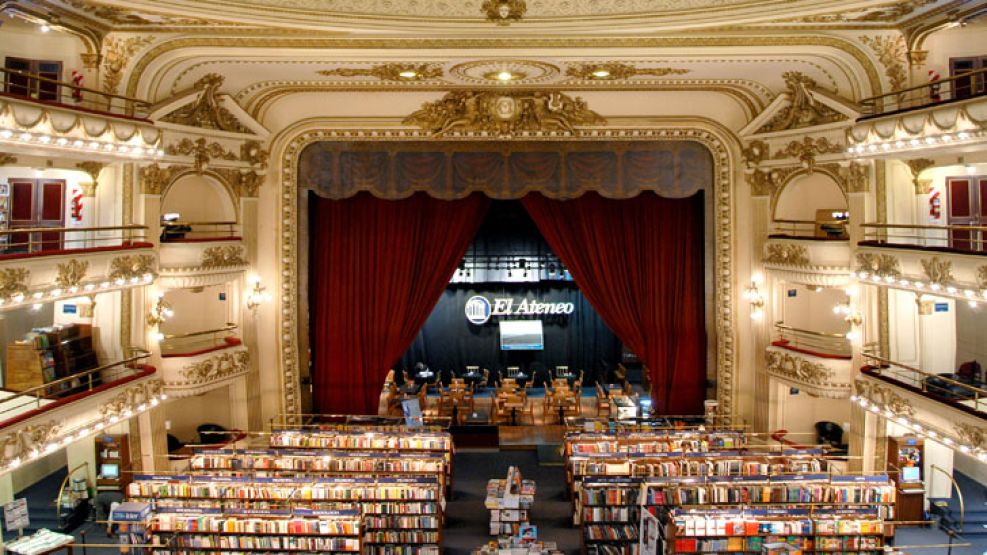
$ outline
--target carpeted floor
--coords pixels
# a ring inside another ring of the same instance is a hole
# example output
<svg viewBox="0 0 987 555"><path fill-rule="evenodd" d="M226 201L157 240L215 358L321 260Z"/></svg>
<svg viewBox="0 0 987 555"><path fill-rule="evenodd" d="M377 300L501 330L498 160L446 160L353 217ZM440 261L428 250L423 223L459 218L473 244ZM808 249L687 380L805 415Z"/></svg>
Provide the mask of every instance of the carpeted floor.
<svg viewBox="0 0 987 555"><path fill-rule="evenodd" d="M486 484L489 479L505 477L509 466L514 465L519 467L523 478L535 480L537 488L535 502L531 513L532 521L538 528L539 538L546 541L554 541L567 553L580 553L580 539L578 530L571 526L572 511L566 491L564 468L560 466L539 466L536 450L520 451L491 451L457 452L454 462L454 472L453 495L447 507L447 519L443 542L444 552L449 555L464 555L493 538L489 534L489 512L484 506Z"/></svg>

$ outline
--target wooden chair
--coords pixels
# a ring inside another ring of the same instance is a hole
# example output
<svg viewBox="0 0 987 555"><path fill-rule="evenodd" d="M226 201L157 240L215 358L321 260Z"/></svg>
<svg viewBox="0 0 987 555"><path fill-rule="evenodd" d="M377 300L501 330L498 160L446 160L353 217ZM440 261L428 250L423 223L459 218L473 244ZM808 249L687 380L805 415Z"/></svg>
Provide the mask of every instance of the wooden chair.
<svg viewBox="0 0 987 555"><path fill-rule="evenodd" d="M419 390L418 397L421 410L423 416L428 408L428 399L427 395L428 389L430 384L427 383L422 385L421 389Z"/></svg>
<svg viewBox="0 0 987 555"><path fill-rule="evenodd" d="M610 400L602 386L598 383L596 386L596 415L599 417L604 410L608 417L611 413L611 407Z"/></svg>
<svg viewBox="0 0 987 555"><path fill-rule="evenodd" d="M582 410L581 397L575 394L571 394L564 397L561 402L565 416L581 416Z"/></svg>
<svg viewBox="0 0 987 555"><path fill-rule="evenodd" d="M448 388L444 388L438 387L439 395L437 409L439 415L442 415L446 409L451 410L452 405L452 401L451 390Z"/></svg>
<svg viewBox="0 0 987 555"><path fill-rule="evenodd" d="M402 370L403 383L406 384L413 383L413 381L409 376L407 370Z"/></svg>
<svg viewBox="0 0 987 555"><path fill-rule="evenodd" d="M395 377L395 370L391 369L392 370L389 370L385 378L385 383L394 383Z"/></svg>
<svg viewBox="0 0 987 555"><path fill-rule="evenodd" d="M478 384L479 385L485 388L489 387L490 371L485 368L482 372L483 376Z"/></svg>
<svg viewBox="0 0 987 555"><path fill-rule="evenodd" d="M505 378L501 380L501 384L500 386L501 390L507 390L512 391L517 389L518 387L516 380L513 378Z"/></svg>

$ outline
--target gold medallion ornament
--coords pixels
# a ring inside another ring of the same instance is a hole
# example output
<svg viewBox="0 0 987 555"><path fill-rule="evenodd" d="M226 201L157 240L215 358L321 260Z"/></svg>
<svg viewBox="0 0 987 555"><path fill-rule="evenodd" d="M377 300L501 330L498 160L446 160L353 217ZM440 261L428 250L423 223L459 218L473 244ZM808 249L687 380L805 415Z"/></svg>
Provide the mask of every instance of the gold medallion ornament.
<svg viewBox="0 0 987 555"><path fill-rule="evenodd" d="M343 67L317 71L318 75L350 77L364 76L375 77L383 81L421 81L440 78L444 75L442 68L439 64L429 63L385 63L366 68L353 68Z"/></svg>
<svg viewBox="0 0 987 555"><path fill-rule="evenodd" d="M567 76L585 80L622 80L637 76L648 76L661 77L669 75L680 75L690 73L690 69L663 67L639 68L631 64L615 62L605 62L607 63L594 64L588 63L574 64L568 67L566 72Z"/></svg>
<svg viewBox="0 0 987 555"><path fill-rule="evenodd" d="M525 0L485 0L481 8L486 15L487 20L503 26L509 25L510 23L520 21L527 10L527 8Z"/></svg>
<svg viewBox="0 0 987 555"><path fill-rule="evenodd" d="M447 94L440 100L423 104L422 108L408 116L402 123L422 128L437 137L454 133L466 133L506 137L518 135L528 132L558 132L575 135L575 126L605 125L605 119L588 108L582 99L555 92L529 91L495 92L454 91Z"/></svg>

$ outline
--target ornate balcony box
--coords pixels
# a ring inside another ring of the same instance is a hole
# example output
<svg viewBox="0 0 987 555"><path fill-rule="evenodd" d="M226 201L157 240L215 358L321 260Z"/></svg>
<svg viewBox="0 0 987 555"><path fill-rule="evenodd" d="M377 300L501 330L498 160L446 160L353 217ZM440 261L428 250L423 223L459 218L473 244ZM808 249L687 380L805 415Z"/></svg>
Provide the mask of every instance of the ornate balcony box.
<svg viewBox="0 0 987 555"><path fill-rule="evenodd" d="M7 256L0 260L0 311L24 306L39 302L70 298L96 293L143 286L153 281L157 274L158 259L152 244L136 242L122 246L80 249Z"/></svg>
<svg viewBox="0 0 987 555"><path fill-rule="evenodd" d="M854 270L862 283L868 283L917 292L957 298L970 298L982 295L983 290L987 289L987 257L976 254L955 253L940 249L921 247L884 246L873 244L861 244L857 250Z"/></svg>
<svg viewBox="0 0 987 555"><path fill-rule="evenodd" d="M186 356L170 356L162 358L161 366L165 389L169 396L178 398L198 395L216 388L226 386L247 373L249 369L249 353L246 347L236 342L231 342L229 346L224 348L209 349L203 352Z"/></svg>
<svg viewBox="0 0 987 555"><path fill-rule="evenodd" d="M849 283L850 262L849 244L847 240L820 240L811 238L787 237L771 236L766 242L763 262L765 267L777 277L789 281L829 287L842 287Z"/></svg>
<svg viewBox="0 0 987 555"><path fill-rule="evenodd" d="M241 277L248 266L242 242L238 237L203 241L161 243L160 248L161 267L159 284L166 288L188 288L222 284Z"/></svg>
<svg viewBox="0 0 987 555"><path fill-rule="evenodd" d="M840 399L849 397L852 390L852 381L851 360L845 357L818 355L803 351L773 345L767 347L765 355L767 371L770 376L817 397Z"/></svg>

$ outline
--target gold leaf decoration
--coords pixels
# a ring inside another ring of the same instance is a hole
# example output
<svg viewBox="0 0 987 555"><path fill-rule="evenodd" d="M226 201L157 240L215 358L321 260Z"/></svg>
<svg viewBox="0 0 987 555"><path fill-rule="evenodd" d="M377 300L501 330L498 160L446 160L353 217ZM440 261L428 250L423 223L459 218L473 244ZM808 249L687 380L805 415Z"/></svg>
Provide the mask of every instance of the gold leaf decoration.
<svg viewBox="0 0 987 555"><path fill-rule="evenodd" d="M952 262L935 256L930 259L922 259L921 263L924 273L931 283L941 285L945 285L954 280L951 270L952 266Z"/></svg>
<svg viewBox="0 0 987 555"><path fill-rule="evenodd" d="M423 128L437 136L460 132L487 133L504 137L517 135L527 132L559 132L574 134L576 126L605 124L604 118L589 109L581 98L574 98L559 92L523 91L502 92L498 91L455 91L447 94L440 100L423 104L422 108L408 116L403 123Z"/></svg>
<svg viewBox="0 0 987 555"><path fill-rule="evenodd" d="M525 0L485 0L481 7L488 20L502 26L508 25L512 22L520 21L526 12L527 8Z"/></svg>
<svg viewBox="0 0 987 555"><path fill-rule="evenodd" d="M759 129L760 133L809 127L848 119L846 116L819 102L812 96L811 91L818 88L815 80L797 71L790 71L783 74L790 102L786 109L781 111Z"/></svg>
<svg viewBox="0 0 987 555"><path fill-rule="evenodd" d="M104 44L103 64L101 77L103 93L116 94L121 80L123 71L129 62L131 57L142 48L153 41L153 37L147 36L134 36L124 38L112 37L105 39Z"/></svg>
<svg viewBox="0 0 987 555"><path fill-rule="evenodd" d="M155 258L151 255L141 254L143 255L131 255L114 258L111 262L109 278L113 280L130 280L134 278L142 278L148 274L153 274Z"/></svg>
<svg viewBox="0 0 987 555"><path fill-rule="evenodd" d="M767 254L762 262L769 264L779 264L801 266L806 266L810 264L807 248L803 245L787 243L769 243L766 247Z"/></svg>
<svg viewBox="0 0 987 555"><path fill-rule="evenodd" d="M218 90L224 81L224 76L211 72L195 82L194 88L200 91L196 100L163 118L163 121L184 125L242 133L251 133L230 111L221 104L218 95Z"/></svg>
<svg viewBox="0 0 987 555"><path fill-rule="evenodd" d="M181 375L192 385L207 383L234 376L248 371L249 355L248 351L238 351L231 353L224 353L211 357L189 366L181 370Z"/></svg>
<svg viewBox="0 0 987 555"><path fill-rule="evenodd" d="M884 277L900 278L901 274L901 269L899 260L894 256L886 254L864 253L857 253L858 272L866 272L870 274L875 274Z"/></svg>
<svg viewBox="0 0 987 555"><path fill-rule="evenodd" d="M832 385L827 382L834 375L833 371L821 364L812 362L791 354L770 350L766 352L767 371L794 380L821 386Z"/></svg>
<svg viewBox="0 0 987 555"><path fill-rule="evenodd" d="M383 81L421 81L443 77L443 70L441 65L433 63L396 63L392 62L375 65L369 68L338 68L317 71L318 75L350 77L363 76L375 77Z"/></svg>
<svg viewBox="0 0 987 555"><path fill-rule="evenodd" d="M905 62L906 46L904 37L900 35L882 35L880 36L861 36L860 40L874 52L885 69L885 73L888 78L891 90L899 90L904 88L907 81L907 72L905 68Z"/></svg>
<svg viewBox="0 0 987 555"><path fill-rule="evenodd" d="M56 282L59 287L65 289L79 286L86 275L89 267L89 262L76 259L72 259L64 263L57 264L57 275Z"/></svg>
<svg viewBox="0 0 987 555"><path fill-rule="evenodd" d="M689 69L665 67L650 67L640 68L630 64L617 62L607 62L599 64L583 63L569 65L565 75L585 80L623 80L638 76L646 75L660 77L671 75L679 75L690 73Z"/></svg>
<svg viewBox="0 0 987 555"><path fill-rule="evenodd" d="M8 299L13 296L26 293L27 289L27 280L30 274L29 270L25 268L6 268L0 270L0 297Z"/></svg>
<svg viewBox="0 0 987 555"><path fill-rule="evenodd" d="M205 268L210 268L232 266L246 265L247 261L243 257L243 250L241 246L235 245L226 245L224 246L211 247L203 250L201 266Z"/></svg>

